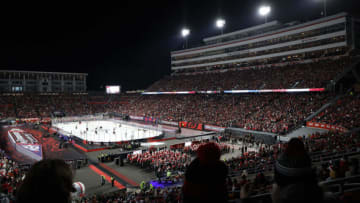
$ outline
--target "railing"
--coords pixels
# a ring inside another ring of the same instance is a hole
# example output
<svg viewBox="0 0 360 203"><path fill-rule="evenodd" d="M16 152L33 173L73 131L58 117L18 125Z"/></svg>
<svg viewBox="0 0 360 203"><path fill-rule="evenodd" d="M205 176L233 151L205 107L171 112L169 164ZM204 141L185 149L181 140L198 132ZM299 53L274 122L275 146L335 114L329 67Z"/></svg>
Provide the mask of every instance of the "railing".
<svg viewBox="0 0 360 203"><path fill-rule="evenodd" d="M345 192L351 192L360 191L360 175L358 175L356 176L349 177L343 178L339 178L334 180L324 181L319 183L319 186L323 187L327 189L331 189L338 188L338 191L332 193L335 195L340 195L344 193Z"/></svg>

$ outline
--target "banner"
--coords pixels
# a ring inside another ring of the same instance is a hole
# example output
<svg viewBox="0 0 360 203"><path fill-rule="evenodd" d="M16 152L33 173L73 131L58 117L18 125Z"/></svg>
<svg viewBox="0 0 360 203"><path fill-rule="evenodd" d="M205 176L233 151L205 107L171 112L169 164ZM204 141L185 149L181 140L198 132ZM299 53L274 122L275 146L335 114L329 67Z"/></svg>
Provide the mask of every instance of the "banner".
<svg viewBox="0 0 360 203"><path fill-rule="evenodd" d="M271 89L253 90L224 90L224 93L236 94L239 93L271 93L269 92L284 93L301 92L321 92L325 91L325 88L304 88L300 89Z"/></svg>
<svg viewBox="0 0 360 203"><path fill-rule="evenodd" d="M207 130L219 132L223 132L225 129L226 128L216 126L208 125L204 125L204 129Z"/></svg>
<svg viewBox="0 0 360 203"><path fill-rule="evenodd" d="M172 94L170 95L177 94L194 94L197 92L195 91L173 91L171 92L144 92L140 94L145 95L165 95Z"/></svg>
<svg viewBox="0 0 360 203"><path fill-rule="evenodd" d="M67 117L57 118L53 118L52 121L53 124L65 122L73 122L82 121L86 121L101 120L107 117L108 116L100 115L86 115L84 116L75 116Z"/></svg>
<svg viewBox="0 0 360 203"><path fill-rule="evenodd" d="M158 119L150 117L143 117L143 121L145 122L154 123L156 124L158 121Z"/></svg>
<svg viewBox="0 0 360 203"><path fill-rule="evenodd" d="M21 120L20 121L28 123L38 123L47 124L51 123L51 118L47 118L47 117L45 118L41 118L43 119L37 118L24 118L17 120L17 121Z"/></svg>
<svg viewBox="0 0 360 203"><path fill-rule="evenodd" d="M177 122L167 121L161 120L160 123L162 124L176 126L179 124Z"/></svg>
<svg viewBox="0 0 360 203"><path fill-rule="evenodd" d="M284 93L303 92L321 92L325 91L325 88L301 88L299 89L271 89L251 90L232 90L216 91L212 90L204 91L192 91L172 92L143 92L142 95L166 95L185 94L223 94L221 93L230 94L249 93L271 93L269 92L278 93Z"/></svg>
<svg viewBox="0 0 360 203"><path fill-rule="evenodd" d="M201 130L203 130L203 124L192 123L192 122L181 121L180 123L179 121L179 127L194 129L203 131Z"/></svg>
<svg viewBox="0 0 360 203"><path fill-rule="evenodd" d="M346 128L332 125L328 124L313 122L309 122L311 121L307 122L306 126L309 127L317 128L322 129L337 131L342 132L346 132L347 130Z"/></svg>
<svg viewBox="0 0 360 203"><path fill-rule="evenodd" d="M128 116L131 118L129 119L138 120L143 120L143 117L135 116L130 116L132 115Z"/></svg>

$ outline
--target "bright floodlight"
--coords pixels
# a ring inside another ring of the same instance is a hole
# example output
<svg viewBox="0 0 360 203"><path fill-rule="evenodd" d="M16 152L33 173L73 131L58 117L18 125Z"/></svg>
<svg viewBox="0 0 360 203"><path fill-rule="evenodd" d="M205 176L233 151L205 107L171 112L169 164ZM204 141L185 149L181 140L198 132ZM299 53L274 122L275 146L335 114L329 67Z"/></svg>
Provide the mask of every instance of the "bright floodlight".
<svg viewBox="0 0 360 203"><path fill-rule="evenodd" d="M183 37L187 37L190 33L190 30L186 28L182 29L181 33Z"/></svg>
<svg viewBox="0 0 360 203"><path fill-rule="evenodd" d="M269 6L261 6L259 9L259 14L262 16L266 16L270 13L271 9L271 7Z"/></svg>
<svg viewBox="0 0 360 203"><path fill-rule="evenodd" d="M219 28L223 28L226 22L224 19L218 19L216 22L216 26Z"/></svg>

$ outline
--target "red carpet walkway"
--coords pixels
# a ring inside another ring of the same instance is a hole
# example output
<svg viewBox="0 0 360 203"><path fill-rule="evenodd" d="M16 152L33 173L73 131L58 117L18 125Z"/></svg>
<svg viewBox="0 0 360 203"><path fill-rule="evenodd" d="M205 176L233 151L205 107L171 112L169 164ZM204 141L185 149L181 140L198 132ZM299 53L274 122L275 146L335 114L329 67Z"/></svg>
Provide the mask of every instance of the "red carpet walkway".
<svg viewBox="0 0 360 203"><path fill-rule="evenodd" d="M111 183L111 177L92 164L90 164L89 167L91 169L96 173L100 175L100 176L103 175L108 182ZM117 181L115 179L114 186L120 189L125 189L125 186L124 186Z"/></svg>

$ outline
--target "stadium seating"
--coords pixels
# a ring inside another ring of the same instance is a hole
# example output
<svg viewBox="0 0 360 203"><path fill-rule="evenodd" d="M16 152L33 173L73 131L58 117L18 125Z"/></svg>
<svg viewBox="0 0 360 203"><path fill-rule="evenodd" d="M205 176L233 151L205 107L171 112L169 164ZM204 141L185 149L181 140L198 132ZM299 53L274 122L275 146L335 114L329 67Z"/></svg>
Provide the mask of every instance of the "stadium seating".
<svg viewBox="0 0 360 203"><path fill-rule="evenodd" d="M332 98L333 94L323 93L287 94L268 93L268 94L222 95L153 95L143 96L138 99L136 103L128 105L124 105L118 110L122 113L131 115L144 116L158 118L169 121L187 121L225 127L234 126L251 130L263 131L277 133L282 133L287 132L301 123L308 116L315 111Z"/></svg>
<svg viewBox="0 0 360 203"><path fill-rule="evenodd" d="M256 68L258 69L220 71L213 73L209 73L181 75L168 76L158 81L148 88L147 91L196 91L219 90L230 90L234 89L239 90L272 89L305 88L316 88L323 87L346 67L351 63L351 59L347 57L337 60L331 60L329 59L307 64L295 64L284 66L276 66L269 68Z"/></svg>
<svg viewBox="0 0 360 203"><path fill-rule="evenodd" d="M349 95L337 101L337 103L329 108L328 108L323 112L313 119L313 121L323 123L335 125L344 127L348 129L352 129L354 127L359 127L360 125L360 119L357 118L360 114L360 99L359 95Z"/></svg>

